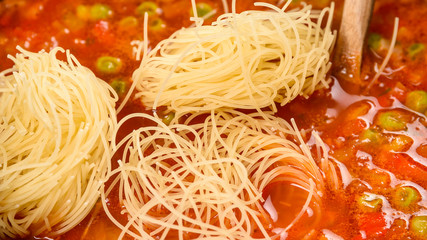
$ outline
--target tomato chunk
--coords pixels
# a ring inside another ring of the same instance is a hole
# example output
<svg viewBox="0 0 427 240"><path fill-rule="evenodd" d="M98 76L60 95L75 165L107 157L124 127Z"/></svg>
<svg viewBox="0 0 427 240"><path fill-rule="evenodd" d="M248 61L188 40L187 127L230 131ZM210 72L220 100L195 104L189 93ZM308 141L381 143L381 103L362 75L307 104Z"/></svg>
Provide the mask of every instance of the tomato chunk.
<svg viewBox="0 0 427 240"><path fill-rule="evenodd" d="M367 238L377 237L385 235L387 232L386 222L384 216L381 212L369 212L361 215L358 220L359 220L359 224L360 230L365 232Z"/></svg>

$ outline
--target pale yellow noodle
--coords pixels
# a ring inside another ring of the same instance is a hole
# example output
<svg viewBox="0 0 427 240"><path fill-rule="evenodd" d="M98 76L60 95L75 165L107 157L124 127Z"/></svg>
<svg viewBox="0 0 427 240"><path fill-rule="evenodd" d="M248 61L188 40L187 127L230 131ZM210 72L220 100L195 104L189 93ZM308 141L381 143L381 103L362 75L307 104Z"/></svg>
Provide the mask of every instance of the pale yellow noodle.
<svg viewBox="0 0 427 240"><path fill-rule="evenodd" d="M285 230L289 229L299 219L309 206L315 208L314 212L320 215L321 199L320 193L325 189L324 176L293 122L292 126L284 120L273 116L268 112L263 115L259 113L244 114L230 109L217 109L192 114L181 125L176 118L168 127L158 118L145 114L133 114L128 116L119 123L119 127L130 119L140 118L147 122L151 122L150 126L140 128L135 130L115 145L114 149L124 148L119 167L108 174L113 180L113 184L103 191L102 197L106 199L114 187L118 185L120 202L124 207L123 212L129 216L127 223L121 223L110 213L106 204L104 205L111 220L122 229L122 236L129 235L137 239L165 239L171 231L176 231L181 240L187 233L198 239L254 239L252 233L257 228L265 239L273 238L264 226L270 220L262 205L264 201L262 193L267 185L276 182L286 182L296 184L308 192L307 199L297 218ZM327 155L321 144L322 152L319 161L326 161ZM205 117L204 121L196 120ZM218 219L215 224L212 219Z"/></svg>
<svg viewBox="0 0 427 240"><path fill-rule="evenodd" d="M246 109L256 109L261 112L260 108L269 107L276 112L275 103L285 104L300 95L306 97L319 88L327 88L330 80L325 77L331 65L329 59L335 39L335 33L331 29L333 5L320 11L312 10L310 5L305 5L300 9L286 12L286 6L282 9L266 3L256 3L270 11L251 10L236 14L233 0L232 13L224 13L211 25L198 24L194 27L180 29L154 47L149 53L145 53L140 66L133 75L137 90L136 97L141 99L145 106L155 109L159 106L165 106L179 114L195 111L210 110L224 107Z"/></svg>
<svg viewBox="0 0 427 240"><path fill-rule="evenodd" d="M107 174L111 153L110 141L117 124L115 106L118 96L107 83L97 78L89 69L82 66L69 52L59 48L46 52L32 53L18 47L19 52L15 57L9 56L15 66L0 73L0 144L1 161L0 166L0 239L16 238L42 234L56 236L64 233L80 223L93 207L100 195L99 190ZM66 62L57 59L57 54L65 53Z"/></svg>

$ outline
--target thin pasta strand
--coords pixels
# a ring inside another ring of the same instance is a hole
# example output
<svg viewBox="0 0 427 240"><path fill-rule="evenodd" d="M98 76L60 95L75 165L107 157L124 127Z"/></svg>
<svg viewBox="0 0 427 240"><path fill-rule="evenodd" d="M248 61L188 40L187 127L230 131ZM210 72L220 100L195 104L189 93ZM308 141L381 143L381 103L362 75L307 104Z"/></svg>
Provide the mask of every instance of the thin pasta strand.
<svg viewBox="0 0 427 240"><path fill-rule="evenodd" d="M377 81L379 77L383 74L384 70L390 59L392 54L393 54L394 47L396 43L398 31L399 22L399 18L395 18L393 30L393 33L390 46L385 58L384 59L380 67L376 73L374 77L371 81L366 88L366 91L368 91Z"/></svg>
<svg viewBox="0 0 427 240"><path fill-rule="evenodd" d="M0 165L0 238L5 239L23 237L30 235L36 236L43 233L52 236L61 235L80 223L93 207L100 195L100 189L108 171L108 163L111 157L110 141L117 125L115 104L119 98L114 90L105 82L99 79L88 69L82 66L68 50L56 48L48 52L33 53L18 47L19 52L15 57L8 56L14 63L13 68L0 72L0 111L4 115L0 120L0 146L2 158ZM60 52L65 53L67 62L59 61L56 55Z"/></svg>
<svg viewBox="0 0 427 240"><path fill-rule="evenodd" d="M131 118L140 118L153 123L149 127L138 128L112 147L117 150L124 149L119 167L108 174L114 183L103 190L102 198L106 199L115 185L119 186L119 199L130 219L124 225L114 218L105 204L107 214L122 230L121 239L126 235L139 239L164 239L173 231L179 239L184 239L184 235L202 239L211 239L225 237L236 239L253 239L252 232L256 229L260 230L264 239L272 239L263 223L268 222L263 205L262 191L269 184L282 181L297 184L308 192L307 200L298 216L302 216L309 204L316 208L315 213L320 213L321 197L318 193L324 190L324 177L304 143L297 129L284 120L266 113L267 120L258 112L246 114L230 109L216 109L218 110L194 113L181 124L177 118L168 126L159 119L148 114L136 113L124 119L117 125L121 126ZM287 138L292 138L299 142L298 145ZM206 118L201 122L194 119Z"/></svg>
<svg viewBox="0 0 427 240"><path fill-rule="evenodd" d="M149 53L145 53L140 66L134 73L132 78L137 90L135 97L140 99L145 106L156 110L158 106L164 106L180 115L189 112L211 110L224 107L244 109L257 109L260 113L262 108L270 107L273 111L277 111L275 103L285 104L300 95L307 98L314 90L327 87L331 79L326 79L326 74L331 66L329 59L335 39L335 33L331 29L331 22L333 11L333 5L320 11L313 11L309 5L305 5L297 11L287 11L266 3L257 3L256 6L268 7L269 11L247 11L237 14L235 10L235 1L232 1L232 12L223 14L211 25L202 25L198 24L194 27L180 29L154 47ZM326 19L326 27L320 24Z"/></svg>

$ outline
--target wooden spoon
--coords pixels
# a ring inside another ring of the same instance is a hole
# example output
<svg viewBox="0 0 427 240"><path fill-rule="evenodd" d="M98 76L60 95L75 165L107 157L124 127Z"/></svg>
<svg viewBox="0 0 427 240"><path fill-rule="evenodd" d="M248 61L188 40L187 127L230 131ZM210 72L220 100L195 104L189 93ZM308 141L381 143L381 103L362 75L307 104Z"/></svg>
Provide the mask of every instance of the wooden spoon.
<svg viewBox="0 0 427 240"><path fill-rule="evenodd" d="M337 43L335 47L334 68L334 74L340 81L342 85L360 86L361 80L360 75L362 58L363 46L364 41L369 24L375 0L345 0L343 10L343 14L339 31Z"/></svg>

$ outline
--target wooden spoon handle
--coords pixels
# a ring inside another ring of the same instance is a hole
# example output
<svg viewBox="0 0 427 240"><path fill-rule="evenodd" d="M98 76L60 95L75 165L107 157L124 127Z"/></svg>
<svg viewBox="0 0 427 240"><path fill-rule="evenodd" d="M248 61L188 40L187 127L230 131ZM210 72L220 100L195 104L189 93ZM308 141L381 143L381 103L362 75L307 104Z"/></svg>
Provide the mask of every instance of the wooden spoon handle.
<svg viewBox="0 0 427 240"><path fill-rule="evenodd" d="M358 84L360 81L360 74L363 45L373 8L374 0L345 0L342 19L335 51L335 63L336 65L335 72L342 76L345 81L349 81Z"/></svg>

